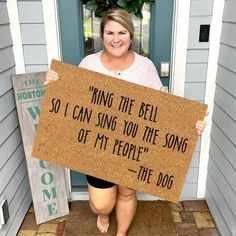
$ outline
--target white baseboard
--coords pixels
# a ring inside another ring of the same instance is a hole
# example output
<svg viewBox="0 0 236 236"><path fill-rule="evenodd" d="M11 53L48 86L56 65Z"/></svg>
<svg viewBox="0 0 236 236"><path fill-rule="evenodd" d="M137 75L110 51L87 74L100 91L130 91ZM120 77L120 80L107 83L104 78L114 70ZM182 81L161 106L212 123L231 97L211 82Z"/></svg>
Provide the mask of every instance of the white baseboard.
<svg viewBox="0 0 236 236"><path fill-rule="evenodd" d="M83 201L87 201L89 199L87 190L75 190L70 193L70 196L69 201L76 201L80 200ZM137 199L141 201L150 201L163 200L159 198L151 195L139 192L137 194Z"/></svg>

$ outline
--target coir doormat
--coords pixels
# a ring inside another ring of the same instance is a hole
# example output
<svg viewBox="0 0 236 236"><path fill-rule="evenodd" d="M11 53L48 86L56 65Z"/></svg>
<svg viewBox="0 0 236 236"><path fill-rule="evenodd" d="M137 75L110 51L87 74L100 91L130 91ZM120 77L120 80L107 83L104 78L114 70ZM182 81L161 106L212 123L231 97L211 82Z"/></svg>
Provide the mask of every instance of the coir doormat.
<svg viewBox="0 0 236 236"><path fill-rule="evenodd" d="M139 201L137 211L135 217L128 233L128 236L161 236L165 235L172 236L176 236L177 234L175 229L175 225L172 218L171 208L168 201ZM97 218L95 214L91 211L89 205L87 201L73 201L70 206L70 213L66 225L65 236L98 236L102 234L99 231L96 226L96 222ZM115 211L113 211L110 217L110 225L108 233L105 235L112 236L116 235L116 222Z"/></svg>

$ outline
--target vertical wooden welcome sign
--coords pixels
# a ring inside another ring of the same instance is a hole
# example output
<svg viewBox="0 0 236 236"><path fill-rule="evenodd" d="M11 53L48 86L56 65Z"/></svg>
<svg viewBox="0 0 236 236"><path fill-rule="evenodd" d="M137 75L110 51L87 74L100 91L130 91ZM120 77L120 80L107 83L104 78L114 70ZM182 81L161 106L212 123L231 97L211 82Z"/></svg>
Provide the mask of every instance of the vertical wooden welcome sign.
<svg viewBox="0 0 236 236"><path fill-rule="evenodd" d="M40 112L40 107L44 94L45 90L43 83L45 77L45 73L36 73L17 75L12 76L14 90L17 109L23 142L27 165L33 201L37 225L42 223L68 214L69 213L66 186L66 182L64 168L46 162L42 160L34 159L31 155L34 138L38 123Z"/></svg>

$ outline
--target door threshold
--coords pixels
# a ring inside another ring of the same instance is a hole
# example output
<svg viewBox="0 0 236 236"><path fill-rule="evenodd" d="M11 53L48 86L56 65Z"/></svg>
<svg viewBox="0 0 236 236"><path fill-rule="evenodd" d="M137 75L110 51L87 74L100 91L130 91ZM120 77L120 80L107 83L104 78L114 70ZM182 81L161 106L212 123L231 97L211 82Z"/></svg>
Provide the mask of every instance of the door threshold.
<svg viewBox="0 0 236 236"><path fill-rule="evenodd" d="M70 196L69 201L77 201L79 200L84 201L88 201L89 199L88 192L87 188L73 188L71 194L70 192ZM152 201L163 200L160 198L149 194L141 193L143 192L138 192L137 195L137 199L140 201Z"/></svg>
<svg viewBox="0 0 236 236"><path fill-rule="evenodd" d="M83 186L83 187L72 188L72 191L70 193L69 201L76 201L80 200L85 201L89 200L88 191L88 190L87 186Z"/></svg>

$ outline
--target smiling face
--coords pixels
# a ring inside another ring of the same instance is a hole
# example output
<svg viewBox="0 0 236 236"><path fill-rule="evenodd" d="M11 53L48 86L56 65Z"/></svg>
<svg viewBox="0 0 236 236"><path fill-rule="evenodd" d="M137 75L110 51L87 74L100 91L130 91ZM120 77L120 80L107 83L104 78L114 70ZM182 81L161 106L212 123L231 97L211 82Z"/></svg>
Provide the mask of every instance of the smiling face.
<svg viewBox="0 0 236 236"><path fill-rule="evenodd" d="M129 51L130 46L131 42L131 37L129 31L120 24L114 21L110 20L105 24L103 34L103 43L107 53L111 56L115 57L116 58L122 58L122 56L126 56Z"/></svg>

